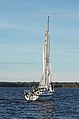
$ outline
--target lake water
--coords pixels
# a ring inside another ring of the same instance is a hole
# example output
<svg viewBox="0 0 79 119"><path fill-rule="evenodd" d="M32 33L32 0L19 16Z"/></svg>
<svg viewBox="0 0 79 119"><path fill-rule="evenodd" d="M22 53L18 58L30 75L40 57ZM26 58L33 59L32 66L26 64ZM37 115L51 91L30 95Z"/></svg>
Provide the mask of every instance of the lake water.
<svg viewBox="0 0 79 119"><path fill-rule="evenodd" d="M75 89L64 89L58 88L60 89L55 89L55 92L53 96L52 100L48 101L43 101L27 102L24 98L24 89L26 88L20 88L0 87L0 119L79 119L79 89L73 88Z"/></svg>

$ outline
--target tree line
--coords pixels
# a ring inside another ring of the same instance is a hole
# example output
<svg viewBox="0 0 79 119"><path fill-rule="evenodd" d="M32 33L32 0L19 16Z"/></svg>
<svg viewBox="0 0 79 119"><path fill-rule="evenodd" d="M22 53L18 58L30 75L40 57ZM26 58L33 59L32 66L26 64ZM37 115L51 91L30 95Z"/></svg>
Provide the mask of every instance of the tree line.
<svg viewBox="0 0 79 119"><path fill-rule="evenodd" d="M39 84L39 82L0 82L0 87L37 87ZM59 88L79 88L79 83L77 82L55 82L53 83L52 81L52 87Z"/></svg>

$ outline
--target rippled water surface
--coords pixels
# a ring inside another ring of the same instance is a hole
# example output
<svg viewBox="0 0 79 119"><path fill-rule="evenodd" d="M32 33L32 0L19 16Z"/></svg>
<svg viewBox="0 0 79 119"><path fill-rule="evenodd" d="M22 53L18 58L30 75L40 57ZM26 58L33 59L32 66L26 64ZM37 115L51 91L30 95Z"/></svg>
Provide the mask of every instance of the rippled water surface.
<svg viewBox="0 0 79 119"><path fill-rule="evenodd" d="M16 88L0 87L0 119L79 119L79 89L55 89L55 92L53 96L52 100L48 101L41 101L27 102L24 98L24 88Z"/></svg>

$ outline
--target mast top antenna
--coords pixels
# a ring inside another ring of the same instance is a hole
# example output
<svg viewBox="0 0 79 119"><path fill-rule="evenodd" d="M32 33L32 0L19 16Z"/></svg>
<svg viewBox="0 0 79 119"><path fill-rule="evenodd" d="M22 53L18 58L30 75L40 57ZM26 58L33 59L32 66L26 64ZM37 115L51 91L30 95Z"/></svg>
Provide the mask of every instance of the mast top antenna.
<svg viewBox="0 0 79 119"><path fill-rule="evenodd" d="M49 31L49 15L48 17L48 33Z"/></svg>

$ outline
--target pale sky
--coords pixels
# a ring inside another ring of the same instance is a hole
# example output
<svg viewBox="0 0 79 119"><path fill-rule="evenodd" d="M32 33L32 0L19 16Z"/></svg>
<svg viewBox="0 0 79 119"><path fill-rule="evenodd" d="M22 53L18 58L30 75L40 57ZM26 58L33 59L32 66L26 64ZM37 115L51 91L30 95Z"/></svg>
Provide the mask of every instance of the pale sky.
<svg viewBox="0 0 79 119"><path fill-rule="evenodd" d="M79 0L0 0L0 81L40 81L42 74L42 48L44 39L45 29L47 21L47 17L49 14L50 18L50 31L51 51L52 72L53 77L52 81L57 82L65 82L63 81L70 82L79 82Z"/></svg>

